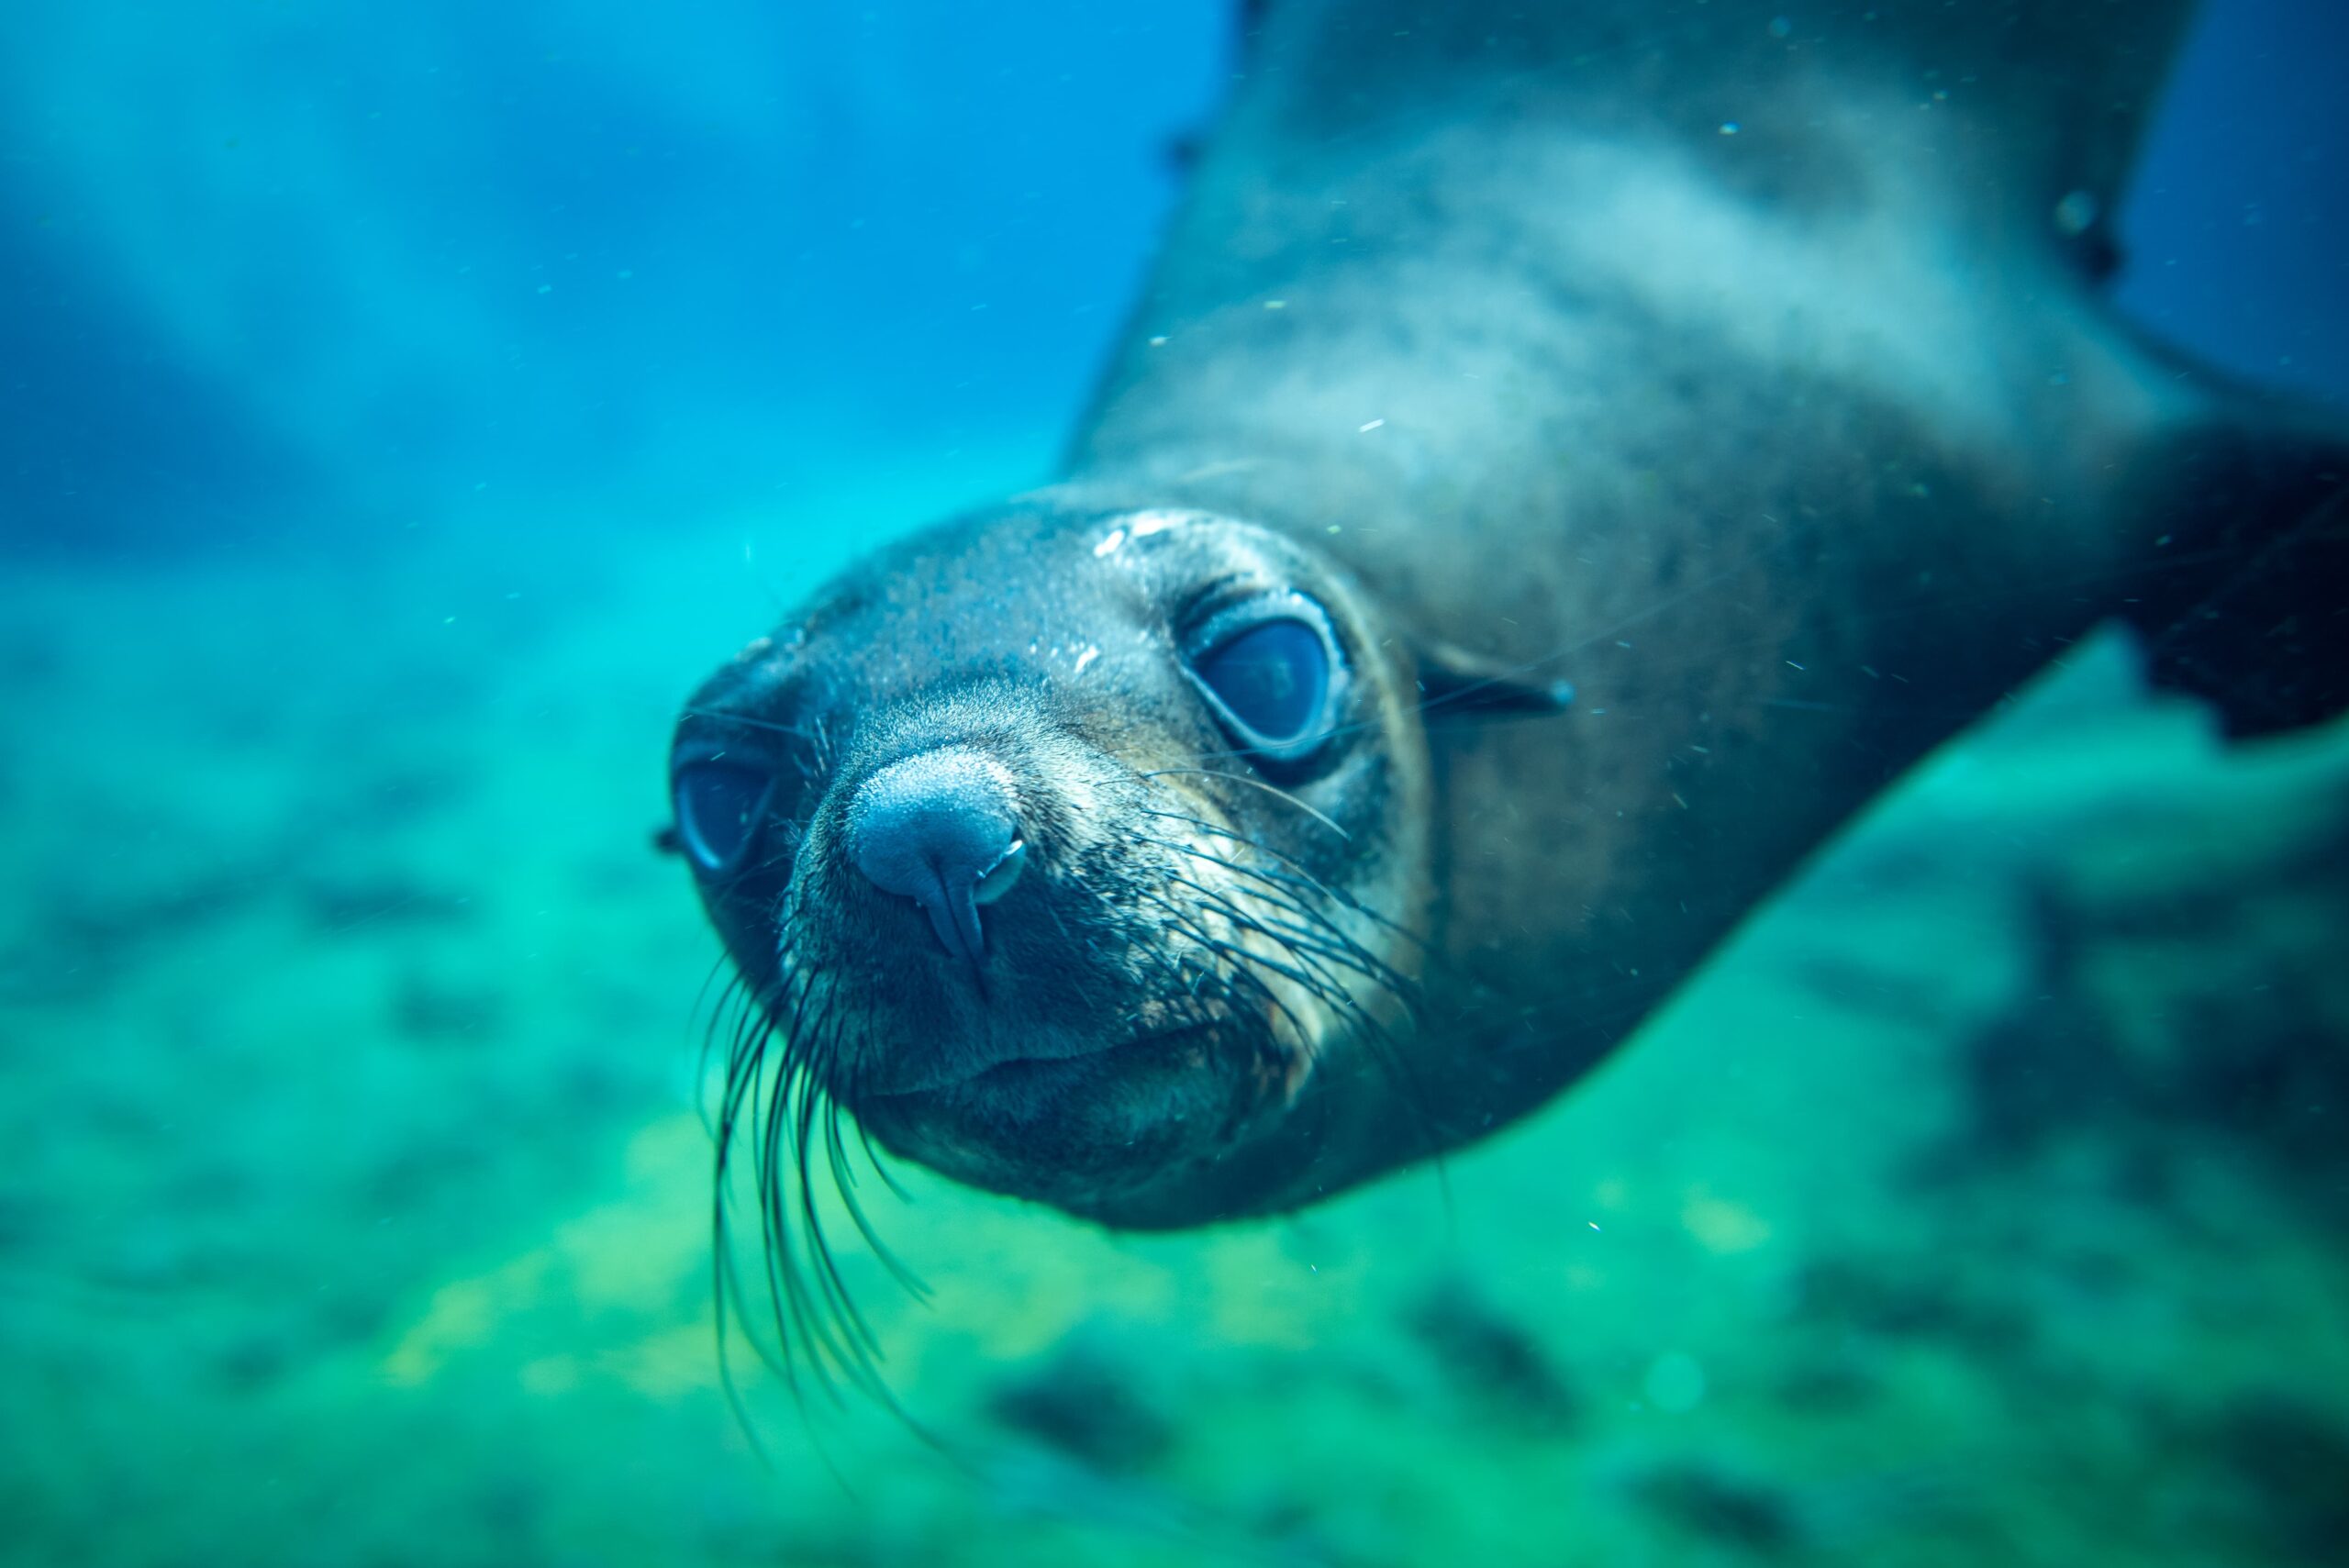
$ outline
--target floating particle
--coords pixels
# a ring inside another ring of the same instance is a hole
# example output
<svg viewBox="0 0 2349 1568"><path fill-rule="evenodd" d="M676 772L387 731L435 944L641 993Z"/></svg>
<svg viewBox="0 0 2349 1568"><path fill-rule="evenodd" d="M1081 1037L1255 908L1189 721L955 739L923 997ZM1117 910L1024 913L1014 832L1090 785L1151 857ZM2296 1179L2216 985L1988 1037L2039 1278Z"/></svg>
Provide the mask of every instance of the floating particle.
<svg viewBox="0 0 2349 1568"><path fill-rule="evenodd" d="M2084 233L2096 222L2099 210L2099 204L2093 193L2084 189L2076 189L2065 195L2054 206L2053 218L2058 232L2068 238L2076 238Z"/></svg>

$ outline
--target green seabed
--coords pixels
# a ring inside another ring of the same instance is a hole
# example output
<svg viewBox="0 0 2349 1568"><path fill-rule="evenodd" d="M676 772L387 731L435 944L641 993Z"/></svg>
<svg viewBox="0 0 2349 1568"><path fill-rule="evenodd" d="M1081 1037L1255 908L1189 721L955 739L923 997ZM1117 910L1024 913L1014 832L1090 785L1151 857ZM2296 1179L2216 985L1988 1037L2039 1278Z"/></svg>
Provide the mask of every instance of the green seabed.
<svg viewBox="0 0 2349 1568"><path fill-rule="evenodd" d="M843 1257L906 1407L961 1458L950 1462L860 1399L804 1416L738 1351L760 1461L719 1389L707 1279L707 1140L691 1108L696 998L716 955L681 870L651 853L672 706L703 670L848 551L1005 476L903 461L925 480L844 488L616 550L604 530L526 553L445 538L358 567L340 558L11 574L0 594L0 654L10 693L0 813L0 1560L46 1563L1659 1563L2044 1564L2333 1562L2349 1536L2349 1271L2337 1052L2349 1033L2349 732L2221 756L2190 709L2144 703L2098 653L1913 778L1593 1080L1531 1122L1450 1162L1286 1220L1182 1237L1121 1238L904 1170L909 1202L863 1185L875 1221L931 1288L917 1304L852 1246Z"/></svg>

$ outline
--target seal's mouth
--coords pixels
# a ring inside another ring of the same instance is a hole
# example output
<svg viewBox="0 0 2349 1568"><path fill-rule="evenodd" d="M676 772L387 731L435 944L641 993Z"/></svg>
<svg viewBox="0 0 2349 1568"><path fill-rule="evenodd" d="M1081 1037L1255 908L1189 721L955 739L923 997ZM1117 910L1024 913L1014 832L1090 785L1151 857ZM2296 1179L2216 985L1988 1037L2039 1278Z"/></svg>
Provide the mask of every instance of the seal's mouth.
<svg viewBox="0 0 2349 1568"><path fill-rule="evenodd" d="M1204 1070L1218 1026L1208 1022L1146 1032L1089 1051L1066 1055L1009 1058L941 1083L879 1097L903 1098L947 1088L967 1087L1008 1093L1026 1097L1054 1094L1076 1087L1104 1067L1114 1069L1152 1061L1174 1060L1187 1053L1197 1059L1186 1064Z"/></svg>
<svg viewBox="0 0 2349 1568"><path fill-rule="evenodd" d="M1185 1047L1196 1047L1201 1059L1195 1066L1205 1066L1205 1048L1215 1040L1216 1023L1187 1023L1180 1029L1160 1029L1076 1056L1016 1056L978 1072L963 1081L1001 1089L1018 1089L1028 1094L1074 1084L1094 1066L1122 1066L1130 1061L1170 1056Z"/></svg>
<svg viewBox="0 0 2349 1568"><path fill-rule="evenodd" d="M1097 1213L1119 1193L1153 1186L1219 1150L1283 1103L1284 1072L1264 1065L1273 1048L1262 1020L1237 1015L1152 1027L1081 1054L1015 1055L934 1082L843 1102L881 1144L978 1186L1050 1201L1077 1212Z"/></svg>

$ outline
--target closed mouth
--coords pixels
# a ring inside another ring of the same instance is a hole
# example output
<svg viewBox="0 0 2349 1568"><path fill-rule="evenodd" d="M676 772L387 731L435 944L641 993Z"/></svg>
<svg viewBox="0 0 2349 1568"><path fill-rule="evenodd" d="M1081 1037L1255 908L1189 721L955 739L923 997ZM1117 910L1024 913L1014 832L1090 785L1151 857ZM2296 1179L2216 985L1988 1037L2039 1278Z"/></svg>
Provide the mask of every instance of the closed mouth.
<svg viewBox="0 0 2349 1568"><path fill-rule="evenodd" d="M1130 1062L1137 1066L1163 1058L1172 1044L1211 1036L1217 1025L1202 1023L1141 1034L1087 1051L1054 1057L1015 1057L997 1062L963 1076L881 1097L903 1098L940 1092L975 1088L1027 1097L1048 1095L1100 1072L1104 1065Z"/></svg>

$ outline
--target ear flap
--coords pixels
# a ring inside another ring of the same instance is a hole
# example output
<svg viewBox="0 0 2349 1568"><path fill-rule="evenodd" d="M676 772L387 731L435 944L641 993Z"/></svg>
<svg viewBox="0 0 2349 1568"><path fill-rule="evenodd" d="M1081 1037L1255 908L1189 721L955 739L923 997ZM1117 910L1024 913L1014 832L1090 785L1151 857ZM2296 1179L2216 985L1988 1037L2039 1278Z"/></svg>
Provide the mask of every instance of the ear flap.
<svg viewBox="0 0 2349 1568"><path fill-rule="evenodd" d="M1571 706L1575 690L1570 682L1544 678L1539 665L1510 665L1440 640L1420 639L1414 644L1422 711L1429 723L1479 722L1510 718L1548 717L1565 712Z"/></svg>

